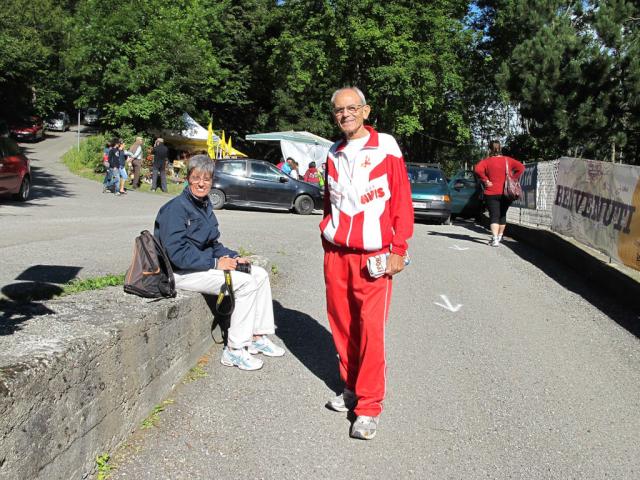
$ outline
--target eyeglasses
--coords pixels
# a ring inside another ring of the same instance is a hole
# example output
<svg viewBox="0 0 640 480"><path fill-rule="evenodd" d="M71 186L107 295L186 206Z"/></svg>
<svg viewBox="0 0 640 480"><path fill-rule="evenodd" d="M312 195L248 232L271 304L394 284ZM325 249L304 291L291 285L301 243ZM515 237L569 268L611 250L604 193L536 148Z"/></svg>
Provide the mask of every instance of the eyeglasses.
<svg viewBox="0 0 640 480"><path fill-rule="evenodd" d="M208 183L206 184L212 183L212 177L190 176L189 181L191 183Z"/></svg>
<svg viewBox="0 0 640 480"><path fill-rule="evenodd" d="M332 113L336 116L343 115L345 114L345 112L349 114L353 114L357 113L360 109L364 107L364 105L360 104L352 104L354 105L349 105L345 107L334 108Z"/></svg>

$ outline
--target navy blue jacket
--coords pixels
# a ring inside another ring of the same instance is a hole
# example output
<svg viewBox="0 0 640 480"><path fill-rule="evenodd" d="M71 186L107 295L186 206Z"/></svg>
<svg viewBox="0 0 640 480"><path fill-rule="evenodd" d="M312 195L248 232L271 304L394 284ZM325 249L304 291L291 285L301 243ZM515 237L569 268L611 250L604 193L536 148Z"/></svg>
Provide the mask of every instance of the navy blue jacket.
<svg viewBox="0 0 640 480"><path fill-rule="evenodd" d="M216 267L218 258L225 256L237 257L238 253L225 247L218 241L220 234L218 227L218 222L208 198L201 200L192 195L188 185L182 193L161 207L155 221L154 235L161 241L167 252L173 267L177 270L205 271Z"/></svg>

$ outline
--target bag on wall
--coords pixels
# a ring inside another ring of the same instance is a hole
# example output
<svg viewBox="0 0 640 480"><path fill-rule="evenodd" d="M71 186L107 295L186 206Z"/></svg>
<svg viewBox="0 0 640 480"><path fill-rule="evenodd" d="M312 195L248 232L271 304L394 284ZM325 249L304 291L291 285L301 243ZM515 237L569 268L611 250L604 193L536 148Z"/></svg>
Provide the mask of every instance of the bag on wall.
<svg viewBox="0 0 640 480"><path fill-rule="evenodd" d="M143 230L135 240L132 261L125 277L124 292L147 298L176 297L175 282L171 265L164 247L148 230Z"/></svg>

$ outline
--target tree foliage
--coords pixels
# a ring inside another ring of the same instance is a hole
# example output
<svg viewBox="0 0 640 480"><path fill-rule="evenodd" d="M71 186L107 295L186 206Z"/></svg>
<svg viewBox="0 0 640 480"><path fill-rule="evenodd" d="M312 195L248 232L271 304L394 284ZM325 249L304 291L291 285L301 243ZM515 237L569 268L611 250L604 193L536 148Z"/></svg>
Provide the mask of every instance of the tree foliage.
<svg viewBox="0 0 640 480"><path fill-rule="evenodd" d="M640 163L640 8L635 0L588 0L574 3L561 0L392 0L388 1L306 0L117 0L77 0L62 2L47 0L10 0L0 20L0 101L7 111L47 113L55 109L98 106L104 111L105 128L141 131L176 125L185 110L204 124L212 117L215 129L225 129L242 148L258 151L253 145L241 145L244 134L272 130L307 130L334 139L338 133L330 115L329 97L339 86L358 85L372 106L371 123L395 135L409 160L442 162L449 170L482 156L481 147L488 137L504 137L523 160L568 154Z"/></svg>
<svg viewBox="0 0 640 480"><path fill-rule="evenodd" d="M488 34L485 47L492 55L491 60L498 88L513 102L518 104L526 129L526 135L520 135L517 142L533 157L547 158L569 154L601 159L613 158L631 163L639 163L638 139L639 125L637 92L640 87L640 72L637 54L639 41L640 10L636 2L625 0L566 2L558 0L541 0L530 2L515 0L487 0L478 3L484 10L484 27Z"/></svg>

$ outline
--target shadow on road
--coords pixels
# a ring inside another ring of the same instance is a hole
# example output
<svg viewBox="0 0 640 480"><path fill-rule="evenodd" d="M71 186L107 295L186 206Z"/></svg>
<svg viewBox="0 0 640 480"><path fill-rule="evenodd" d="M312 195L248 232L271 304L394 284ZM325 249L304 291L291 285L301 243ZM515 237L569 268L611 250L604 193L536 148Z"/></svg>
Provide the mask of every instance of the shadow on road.
<svg viewBox="0 0 640 480"><path fill-rule="evenodd" d="M502 245L509 248L519 257L535 266L563 287L577 294L632 334L640 339L640 320L636 311L618 300L596 283L592 283L582 274L560 261L539 250L524 243L506 238Z"/></svg>
<svg viewBox="0 0 640 480"><path fill-rule="evenodd" d="M275 322L277 326L277 336L281 338L287 349L311 371L315 376L321 380L331 389L336 392L341 392L343 388L338 372L336 352L330 332L312 317L302 312L286 308L277 301L273 301L274 308Z"/></svg>
<svg viewBox="0 0 640 480"><path fill-rule="evenodd" d="M63 293L63 288L57 284L67 283L76 277L82 267L53 265L37 265L24 270L16 279L20 282L2 286L2 293L6 298L0 300L0 335L11 335L22 328L21 324L35 317L55 313L40 302L48 300Z"/></svg>

